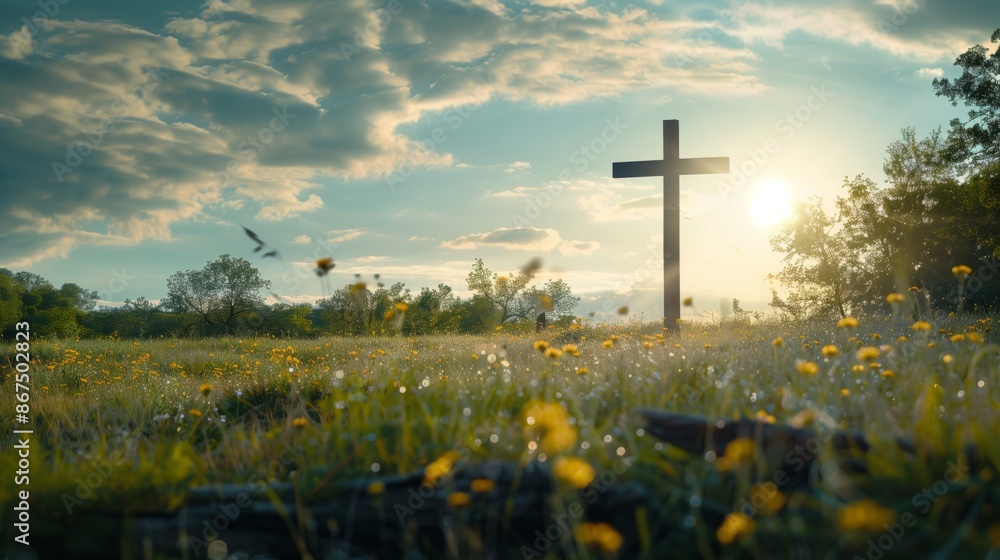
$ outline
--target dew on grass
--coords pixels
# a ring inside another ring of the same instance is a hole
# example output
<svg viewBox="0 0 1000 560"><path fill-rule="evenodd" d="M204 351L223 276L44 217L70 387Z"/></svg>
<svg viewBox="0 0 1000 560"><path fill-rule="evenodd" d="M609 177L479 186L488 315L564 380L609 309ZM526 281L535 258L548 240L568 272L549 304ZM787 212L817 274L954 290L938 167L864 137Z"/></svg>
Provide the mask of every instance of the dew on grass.
<svg viewBox="0 0 1000 560"><path fill-rule="evenodd" d="M588 449L589 449L590 445L589 442L585 441L581 443L581 448L585 450Z"/></svg>
<svg viewBox="0 0 1000 560"><path fill-rule="evenodd" d="M604 442L607 443L611 443L612 439L612 436L609 434L603 437Z"/></svg>
<svg viewBox="0 0 1000 560"><path fill-rule="evenodd" d="M463 415L467 417L469 417L470 416L472 412L470 408L468 407L467 407L463 409Z"/></svg>
<svg viewBox="0 0 1000 560"><path fill-rule="evenodd" d="M710 463L714 463L717 457L716 453L714 451L710 450L705 453L704 457L706 462Z"/></svg>
<svg viewBox="0 0 1000 560"><path fill-rule="evenodd" d="M379 463L376 462L371 464L371 471L376 473L380 471L381 467Z"/></svg>
<svg viewBox="0 0 1000 560"><path fill-rule="evenodd" d="M489 439L491 443L497 443L499 440L499 436L496 434L492 434Z"/></svg>

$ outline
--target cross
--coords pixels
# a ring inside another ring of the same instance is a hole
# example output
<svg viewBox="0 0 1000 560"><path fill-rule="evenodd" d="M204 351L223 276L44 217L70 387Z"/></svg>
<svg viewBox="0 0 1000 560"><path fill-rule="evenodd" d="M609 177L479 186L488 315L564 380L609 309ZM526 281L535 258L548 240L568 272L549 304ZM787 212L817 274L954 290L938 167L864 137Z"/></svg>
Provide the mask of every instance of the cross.
<svg viewBox="0 0 1000 560"><path fill-rule="evenodd" d="M613 163L612 178L628 178L662 176L664 189L664 222L663 226L664 252L664 328L677 333L680 316L680 285L679 254L680 246L679 183L680 175L723 173L729 173L729 157L697 158L679 158L679 120L663 120L663 159L643 161Z"/></svg>

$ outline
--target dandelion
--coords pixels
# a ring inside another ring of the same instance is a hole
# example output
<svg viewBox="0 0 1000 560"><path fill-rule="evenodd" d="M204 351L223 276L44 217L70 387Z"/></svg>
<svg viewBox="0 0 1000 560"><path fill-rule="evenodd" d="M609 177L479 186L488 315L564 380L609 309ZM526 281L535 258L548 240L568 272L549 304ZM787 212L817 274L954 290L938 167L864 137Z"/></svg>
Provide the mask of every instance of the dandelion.
<svg viewBox="0 0 1000 560"><path fill-rule="evenodd" d="M375 481L370 483L367 487L366 491L368 495L374 496L378 496L383 494L385 489L385 484L379 481Z"/></svg>
<svg viewBox="0 0 1000 560"><path fill-rule="evenodd" d="M752 504L763 503L758 509L765 513L774 513L780 511L786 501L784 495L778 490L777 485L773 482L767 482L753 486L750 492Z"/></svg>
<svg viewBox="0 0 1000 560"><path fill-rule="evenodd" d="M561 357L563 353L562 351L553 347L551 347L546 350L545 355L553 359L557 359Z"/></svg>
<svg viewBox="0 0 1000 560"><path fill-rule="evenodd" d="M539 351L544 353L549 347L548 342L543 340L539 340L534 342L534 348Z"/></svg>
<svg viewBox="0 0 1000 560"><path fill-rule="evenodd" d="M367 289L367 285L363 281L358 281L350 286L349 292L354 293L359 293L364 291Z"/></svg>
<svg viewBox="0 0 1000 560"><path fill-rule="evenodd" d="M953 275L961 281L969 277L972 273L971 268L965 265L958 265L954 267L953 266L952 271Z"/></svg>
<svg viewBox="0 0 1000 560"><path fill-rule="evenodd" d="M395 304L395 310L400 313L404 313L408 311L408 306L406 303L400 302Z"/></svg>
<svg viewBox="0 0 1000 560"><path fill-rule="evenodd" d="M199 418L203 415L202 414L199 410L195 409L192 409L188 411L188 415L195 418Z"/></svg>
<svg viewBox="0 0 1000 560"><path fill-rule="evenodd" d="M945 354L942 358L942 362L945 364L951 364L953 361L953 356L949 354Z"/></svg>
<svg viewBox="0 0 1000 560"><path fill-rule="evenodd" d="M753 464L756 459L756 444L752 439L746 438L738 438L731 441L726 445L723 456L717 459L715 463L716 470L722 472L732 470L738 467Z"/></svg>
<svg viewBox="0 0 1000 560"><path fill-rule="evenodd" d="M890 370L885 370L881 372L881 376L885 378L893 377L895 375L894 371Z"/></svg>
<svg viewBox="0 0 1000 560"><path fill-rule="evenodd" d="M777 421L775 417L771 415L764 411L756 411L755 418L759 421L766 423L773 424Z"/></svg>
<svg viewBox="0 0 1000 560"><path fill-rule="evenodd" d="M585 461L576 457L560 457L553 465L553 471L557 478L567 483L571 486L578 489L582 489L586 487L592 482L596 475L595 471L591 465Z"/></svg>
<svg viewBox="0 0 1000 560"><path fill-rule="evenodd" d="M905 336L902 336L902 335L898 337L897 340L899 343L903 343L908 342L909 339Z"/></svg>
<svg viewBox="0 0 1000 560"><path fill-rule="evenodd" d="M579 367L577 370L577 374L580 375L585 375L589 373L589 369L586 367Z"/></svg>
<svg viewBox="0 0 1000 560"><path fill-rule="evenodd" d="M983 339L982 335L976 332L971 332L966 335L967 340L971 343L982 343Z"/></svg>
<svg viewBox="0 0 1000 560"><path fill-rule="evenodd" d="M821 351L824 356L829 358L837 356L839 354L839 350L837 346L830 344L831 345L826 345L822 347Z"/></svg>
<svg viewBox="0 0 1000 560"><path fill-rule="evenodd" d="M856 355L858 360L865 361L872 361L878 358L881 352L878 348L870 346L865 346L858 350Z"/></svg>
<svg viewBox="0 0 1000 560"><path fill-rule="evenodd" d="M850 329L855 327L859 324L856 318L850 317L846 317L839 320L837 324L838 328Z"/></svg>
<svg viewBox="0 0 1000 560"><path fill-rule="evenodd" d="M783 339L780 337L776 337L772 342L772 346L776 348L780 348L783 347L784 343Z"/></svg>
<svg viewBox="0 0 1000 560"><path fill-rule="evenodd" d="M207 383L200 385L199 390L202 395L207 396L212 392L213 388L214 387L210 384Z"/></svg>
<svg viewBox="0 0 1000 560"><path fill-rule="evenodd" d="M886 301L891 304L902 304L905 300L905 295L901 293L891 293L886 296Z"/></svg>
<svg viewBox="0 0 1000 560"><path fill-rule="evenodd" d="M603 553L612 554L618 551L622 545L622 538L619 532L611 525L603 522L599 523L586 522L581 524L576 529L575 533L578 541L583 545L587 547L596 548L600 549Z"/></svg>
<svg viewBox="0 0 1000 560"><path fill-rule="evenodd" d="M931 326L928 322L922 321L916 321L911 327L912 330L919 332L927 332L931 330Z"/></svg>
<svg viewBox="0 0 1000 560"><path fill-rule="evenodd" d="M720 543L725 544L730 544L738 540L751 533L754 528L754 522L751 518L740 512L732 512L727 515L722 524L716 532L716 536Z"/></svg>
<svg viewBox="0 0 1000 560"><path fill-rule="evenodd" d="M846 388L842 388L840 392L842 397L848 397L850 394L850 390Z"/></svg>
<svg viewBox="0 0 1000 560"><path fill-rule="evenodd" d="M461 457L456 451L447 451L440 457L425 467L423 482L424 486L435 486L446 476L451 473L455 462Z"/></svg>
<svg viewBox="0 0 1000 560"><path fill-rule="evenodd" d="M472 492L477 493L488 493L494 489L494 483L492 480L488 479L477 478L472 480L470 484L470 488Z"/></svg>
<svg viewBox="0 0 1000 560"><path fill-rule="evenodd" d="M613 341L609 339L602 342L602 347L609 349L614 347L614 343Z"/></svg>
<svg viewBox="0 0 1000 560"><path fill-rule="evenodd" d="M883 531L885 526L894 523L897 515L893 511L878 505L874 500L866 499L842 507L838 512L837 519L837 524L840 529L846 531L856 531L879 532Z"/></svg>
<svg viewBox="0 0 1000 560"><path fill-rule="evenodd" d="M568 424L565 424L549 429L541 441L540 446L541 451L548 454L555 454L571 450L577 439L577 433L575 428Z"/></svg>
<svg viewBox="0 0 1000 560"><path fill-rule="evenodd" d="M576 344L567 344L562 347L562 352L576 357L580 356L580 352Z"/></svg>
<svg viewBox="0 0 1000 560"><path fill-rule="evenodd" d="M292 423L293 427L298 428L303 428L309 425L308 419L304 417L298 417L293 419Z"/></svg>
<svg viewBox="0 0 1000 560"><path fill-rule="evenodd" d="M818 365L814 362L800 360L796 362L796 368L799 373L803 375L813 376L817 375L818 371Z"/></svg>
<svg viewBox="0 0 1000 560"><path fill-rule="evenodd" d="M866 372L867 370L866 366L859 364L858 365L854 365L852 368L852 372L858 374Z"/></svg>
<svg viewBox="0 0 1000 560"><path fill-rule="evenodd" d="M455 492L448 495L447 500L449 505L456 508L465 506L469 504L471 500L469 494L465 492Z"/></svg>
<svg viewBox="0 0 1000 560"><path fill-rule="evenodd" d="M966 336L962 334L955 334L950 337L950 341L954 343L961 342L966 340Z"/></svg>

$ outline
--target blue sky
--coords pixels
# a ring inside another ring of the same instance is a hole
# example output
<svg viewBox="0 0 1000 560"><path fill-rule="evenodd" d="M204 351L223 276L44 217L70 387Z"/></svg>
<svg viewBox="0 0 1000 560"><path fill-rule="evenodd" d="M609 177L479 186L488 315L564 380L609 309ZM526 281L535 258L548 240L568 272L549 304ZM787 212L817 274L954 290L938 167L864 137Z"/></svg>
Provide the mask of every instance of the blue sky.
<svg viewBox="0 0 1000 560"><path fill-rule="evenodd" d="M37 272L57 284L76 281L111 304L142 295L155 301L166 294L166 278L177 271L200 268L223 253L250 258L288 301L315 302L321 289L311 271L315 257L333 256L335 285L376 273L414 289L446 283L465 296L465 277L478 256L494 271L515 271L536 255L545 262L538 281L563 277L583 299L578 314L627 306L649 319L662 314L662 187L659 179L610 179L612 162L660 158L662 119L680 119L681 157L730 156L733 174L682 177L681 283L697 305L684 313L718 312L721 300L741 299L745 307L765 309L770 296L766 274L780 270L782 257L769 251L770 222L779 217L784 195L821 197L831 205L845 176L864 174L881 181L885 147L911 125L921 137L963 111L934 95L931 79L958 75L953 59L1000 27L1000 5L992 1L932 1L606 2L567 0L337 1L96 2L0 2L0 267ZM257 257L238 224L247 225L284 256L284 262Z"/></svg>

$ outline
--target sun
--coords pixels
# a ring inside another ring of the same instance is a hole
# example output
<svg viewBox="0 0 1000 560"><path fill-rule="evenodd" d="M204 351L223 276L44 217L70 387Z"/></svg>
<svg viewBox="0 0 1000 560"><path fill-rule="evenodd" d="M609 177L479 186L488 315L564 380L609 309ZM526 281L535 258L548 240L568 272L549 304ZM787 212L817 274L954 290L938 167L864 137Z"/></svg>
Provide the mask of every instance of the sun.
<svg viewBox="0 0 1000 560"><path fill-rule="evenodd" d="M752 194L749 206L749 210L752 220L757 227L769 228L787 219L792 214L792 192L780 181L767 180L758 184Z"/></svg>

